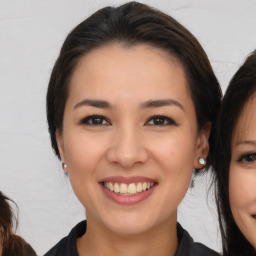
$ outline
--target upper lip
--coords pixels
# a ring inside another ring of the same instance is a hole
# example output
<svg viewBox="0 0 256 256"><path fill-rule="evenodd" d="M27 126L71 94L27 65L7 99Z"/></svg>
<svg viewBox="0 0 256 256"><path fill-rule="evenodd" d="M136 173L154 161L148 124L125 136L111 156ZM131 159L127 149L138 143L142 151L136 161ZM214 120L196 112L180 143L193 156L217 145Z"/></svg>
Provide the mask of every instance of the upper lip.
<svg viewBox="0 0 256 256"><path fill-rule="evenodd" d="M123 176L110 176L105 178L104 178L99 181L99 183L107 182L120 183L129 184L133 183L146 182L150 183L154 183L158 182L154 179L148 177L138 176L125 177Z"/></svg>

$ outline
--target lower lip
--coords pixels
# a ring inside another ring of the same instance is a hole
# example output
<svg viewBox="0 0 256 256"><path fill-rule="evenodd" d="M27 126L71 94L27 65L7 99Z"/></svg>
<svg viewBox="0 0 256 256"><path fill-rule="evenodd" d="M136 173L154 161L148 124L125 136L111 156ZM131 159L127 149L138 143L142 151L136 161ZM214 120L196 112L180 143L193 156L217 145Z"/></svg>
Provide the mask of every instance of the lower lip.
<svg viewBox="0 0 256 256"><path fill-rule="evenodd" d="M151 188L145 191L140 192L134 195L129 195L131 196L117 194L113 192L112 192L103 186L103 184L101 184L103 191L107 197L116 203L124 205L131 205L139 203L147 199L153 192L157 185L155 185Z"/></svg>

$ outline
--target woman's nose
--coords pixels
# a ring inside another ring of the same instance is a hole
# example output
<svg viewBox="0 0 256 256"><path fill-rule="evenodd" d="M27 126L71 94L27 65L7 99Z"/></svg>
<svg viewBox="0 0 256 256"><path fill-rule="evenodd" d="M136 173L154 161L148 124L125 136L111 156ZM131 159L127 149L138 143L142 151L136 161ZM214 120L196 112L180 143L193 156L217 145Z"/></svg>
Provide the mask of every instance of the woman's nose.
<svg viewBox="0 0 256 256"><path fill-rule="evenodd" d="M144 163L148 160L149 156L148 152L144 144L143 139L135 128L134 130L127 128L118 131L113 137L114 137L108 150L107 151L107 160L112 163L117 164L124 168L131 168L137 165Z"/></svg>

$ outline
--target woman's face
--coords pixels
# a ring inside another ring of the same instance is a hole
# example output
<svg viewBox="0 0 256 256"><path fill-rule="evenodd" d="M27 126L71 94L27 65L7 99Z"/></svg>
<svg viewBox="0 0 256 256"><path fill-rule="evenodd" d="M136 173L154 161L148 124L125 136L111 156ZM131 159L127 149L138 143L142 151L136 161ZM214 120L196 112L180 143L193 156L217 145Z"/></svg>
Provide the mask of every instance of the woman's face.
<svg viewBox="0 0 256 256"><path fill-rule="evenodd" d="M230 204L233 216L240 230L251 244L256 248L256 114L256 97L254 94L250 99L243 110L238 120L234 133L232 141L232 153L230 166L229 183Z"/></svg>
<svg viewBox="0 0 256 256"><path fill-rule="evenodd" d="M209 129L205 129L198 135L195 111L182 65L174 58L168 55L165 51L145 45L140 45L128 48L117 44L112 44L94 50L82 57L75 70L71 79L69 93L64 112L63 130L61 134L57 132L57 140L62 159L66 164L72 186L78 198L85 207L88 222L120 234L128 234L141 233L157 227L169 225L176 225L176 209L187 191L190 181L193 168L202 168L198 162L199 157L206 158L208 151L208 137Z"/></svg>

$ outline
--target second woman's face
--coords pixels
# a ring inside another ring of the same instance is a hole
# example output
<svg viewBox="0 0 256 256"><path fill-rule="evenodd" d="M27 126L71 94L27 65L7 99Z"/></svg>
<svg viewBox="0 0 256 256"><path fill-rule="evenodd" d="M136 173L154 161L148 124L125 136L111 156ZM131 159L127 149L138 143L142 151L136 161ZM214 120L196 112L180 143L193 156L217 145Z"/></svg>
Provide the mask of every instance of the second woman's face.
<svg viewBox="0 0 256 256"><path fill-rule="evenodd" d="M97 223L97 227L101 226L116 233L123 234L141 233L159 227L176 226L176 211L189 186L193 168L200 168L198 157L206 157L208 151L207 132L197 133L197 123L195 111L182 65L174 58L168 55L165 51L144 45L126 48L117 44L113 44L92 51L81 58L72 76L69 93L64 112L63 130L61 134L57 133L58 144L62 158L66 164L72 186L78 198L86 209L88 223Z"/></svg>
<svg viewBox="0 0 256 256"><path fill-rule="evenodd" d="M230 166L229 186L230 202L232 213L239 228L246 238L253 246L256 250L256 114L256 97L254 94L250 99L240 115L236 128L235 127L232 143L232 154Z"/></svg>

